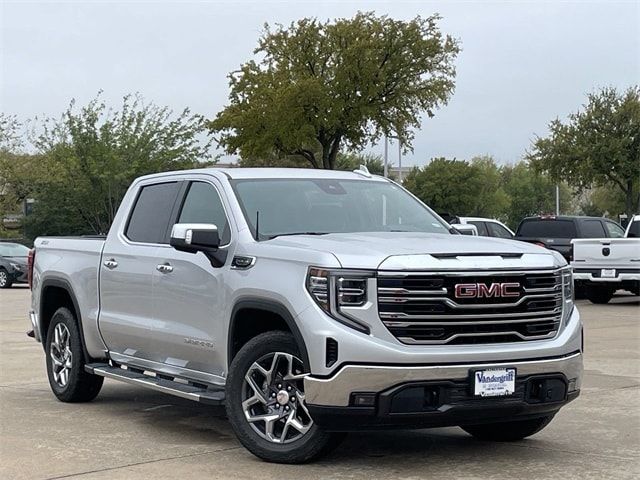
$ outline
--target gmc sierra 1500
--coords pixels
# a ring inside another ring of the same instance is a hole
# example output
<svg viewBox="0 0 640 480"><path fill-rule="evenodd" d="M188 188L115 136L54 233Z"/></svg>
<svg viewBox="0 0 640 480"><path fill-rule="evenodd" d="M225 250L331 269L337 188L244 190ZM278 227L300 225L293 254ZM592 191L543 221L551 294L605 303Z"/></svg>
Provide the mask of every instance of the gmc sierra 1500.
<svg viewBox="0 0 640 480"><path fill-rule="evenodd" d="M100 392L104 376L206 403L225 404L229 420L242 445L268 462L306 462L337 446L342 432L369 428L459 426L480 440L516 440L532 435L547 425L560 408L579 395L582 372L582 324L573 302L571 271L560 254L522 242L461 235L401 186L363 170L354 173L290 169L206 169L149 175L136 180L127 192L106 238L38 238L29 260L33 295L30 316L36 340L43 342L50 385L56 397L65 402L90 401Z"/></svg>

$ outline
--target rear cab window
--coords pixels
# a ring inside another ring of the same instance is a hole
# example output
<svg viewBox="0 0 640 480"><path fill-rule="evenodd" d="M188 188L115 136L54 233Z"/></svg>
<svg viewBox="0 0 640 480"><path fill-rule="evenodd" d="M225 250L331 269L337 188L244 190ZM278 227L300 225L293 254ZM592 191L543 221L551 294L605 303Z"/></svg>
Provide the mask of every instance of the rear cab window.
<svg viewBox="0 0 640 480"><path fill-rule="evenodd" d="M517 233L518 237L560 238L572 239L577 237L577 234L574 222L571 220L549 219L533 219L523 221Z"/></svg>
<svg viewBox="0 0 640 480"><path fill-rule="evenodd" d="M168 243L168 237L167 232L172 212L179 190L179 182L167 182L143 186L139 192L125 230L125 237L134 242L156 244Z"/></svg>

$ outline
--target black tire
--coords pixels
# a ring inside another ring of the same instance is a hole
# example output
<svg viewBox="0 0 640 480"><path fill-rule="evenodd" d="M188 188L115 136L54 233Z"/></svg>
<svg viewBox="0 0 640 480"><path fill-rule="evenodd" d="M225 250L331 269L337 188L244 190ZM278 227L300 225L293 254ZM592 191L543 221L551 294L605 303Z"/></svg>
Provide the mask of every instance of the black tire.
<svg viewBox="0 0 640 480"><path fill-rule="evenodd" d="M589 286L586 291L586 296L588 300L592 303L597 304L607 304L611 300L616 290L606 286L596 287L598 286Z"/></svg>
<svg viewBox="0 0 640 480"><path fill-rule="evenodd" d="M13 283L11 277L7 271L7 270L1 267L0 268L0 288L11 288Z"/></svg>
<svg viewBox="0 0 640 480"><path fill-rule="evenodd" d="M68 308L60 307L53 315L47 333L45 348L47 372L51 388L54 394L60 401L73 403L78 402L87 402L93 400L100 392L104 378L84 371L85 363L80 334L75 317ZM61 330L68 330L68 350L71 352L67 380L63 385L55 378L54 369L54 361L52 357L52 349L56 353L55 341L56 329L57 325L62 325Z"/></svg>
<svg viewBox="0 0 640 480"><path fill-rule="evenodd" d="M487 441L505 442L516 441L528 437L537 433L547 426L555 416L553 415L527 420L473 425L461 426L462 429L478 440Z"/></svg>
<svg viewBox="0 0 640 480"><path fill-rule="evenodd" d="M326 454L339 445L340 441L344 438L344 434L332 433L323 430L314 423L302 437L287 443L274 443L261 436L254 430L246 419L242 404L245 399L246 393L244 389L245 376L254 363L268 355L280 352L302 358L294 338L290 333L279 331L273 331L259 335L245 344L232 361L229 371L226 387L226 411L232 427L242 445L254 455L268 462L291 464L305 463ZM308 365L303 365L304 371L308 371Z"/></svg>

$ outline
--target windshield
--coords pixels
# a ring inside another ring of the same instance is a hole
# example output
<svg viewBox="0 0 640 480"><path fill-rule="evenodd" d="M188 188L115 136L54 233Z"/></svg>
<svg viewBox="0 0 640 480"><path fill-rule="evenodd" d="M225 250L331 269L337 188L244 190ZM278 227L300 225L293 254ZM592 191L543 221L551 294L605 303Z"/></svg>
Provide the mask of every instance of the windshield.
<svg viewBox="0 0 640 480"><path fill-rule="evenodd" d="M26 257L30 249L25 246L20 244L10 243L0 243L0 256L7 257Z"/></svg>
<svg viewBox="0 0 640 480"><path fill-rule="evenodd" d="M357 180L311 179L253 179L232 181L233 186L246 219L255 238L256 220L259 214L259 228L260 239L272 238L280 235L402 231L409 232L449 233L448 226L404 190L389 182Z"/></svg>

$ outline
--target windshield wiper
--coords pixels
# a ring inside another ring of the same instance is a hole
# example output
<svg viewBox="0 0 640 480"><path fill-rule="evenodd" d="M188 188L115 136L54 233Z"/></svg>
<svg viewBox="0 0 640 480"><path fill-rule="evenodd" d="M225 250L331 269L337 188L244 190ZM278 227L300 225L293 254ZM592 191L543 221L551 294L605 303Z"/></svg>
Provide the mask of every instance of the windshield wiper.
<svg viewBox="0 0 640 480"><path fill-rule="evenodd" d="M291 232L287 233L281 233L273 235L267 237L267 240L273 239L282 236L287 236L308 235L326 235L330 233L331 232Z"/></svg>

